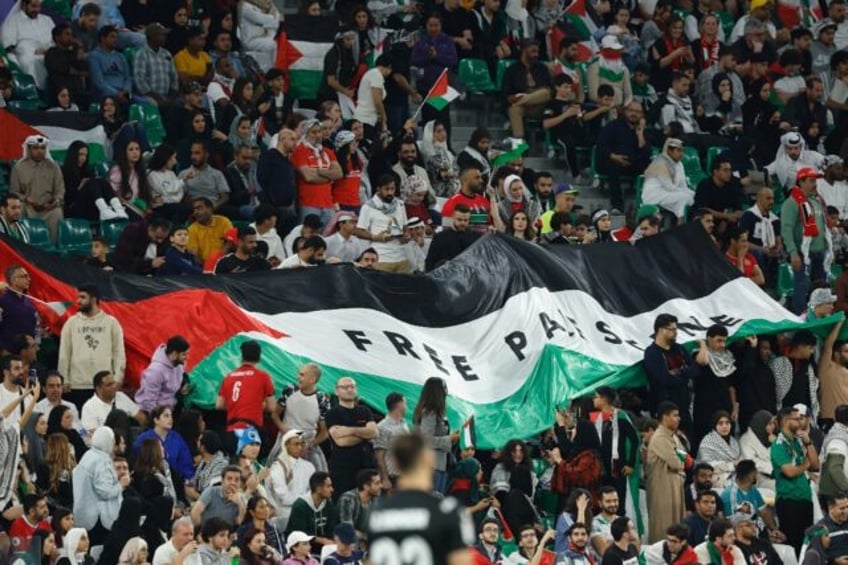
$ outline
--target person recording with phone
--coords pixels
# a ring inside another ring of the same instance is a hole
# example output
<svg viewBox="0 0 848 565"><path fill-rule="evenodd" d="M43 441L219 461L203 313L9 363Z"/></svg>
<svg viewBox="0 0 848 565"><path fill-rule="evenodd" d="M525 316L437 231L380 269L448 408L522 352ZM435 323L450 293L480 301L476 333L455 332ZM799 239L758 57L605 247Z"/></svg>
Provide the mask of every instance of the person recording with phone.
<svg viewBox="0 0 848 565"><path fill-rule="evenodd" d="M551 489L560 496L561 500L576 489L584 489L594 497L599 490L603 466L599 455L601 447L598 436L593 425L587 420L578 417L575 412L558 407L555 411L556 424L554 430L556 441L549 441L545 448L545 456L555 468L551 483Z"/></svg>
<svg viewBox="0 0 848 565"><path fill-rule="evenodd" d="M22 359L16 355L7 355L0 360L0 367L3 373L3 382L0 388L0 415L11 423L18 423L22 428L29 419L39 398L41 388L37 378L32 383L24 372ZM33 399L28 400L31 394Z"/></svg>

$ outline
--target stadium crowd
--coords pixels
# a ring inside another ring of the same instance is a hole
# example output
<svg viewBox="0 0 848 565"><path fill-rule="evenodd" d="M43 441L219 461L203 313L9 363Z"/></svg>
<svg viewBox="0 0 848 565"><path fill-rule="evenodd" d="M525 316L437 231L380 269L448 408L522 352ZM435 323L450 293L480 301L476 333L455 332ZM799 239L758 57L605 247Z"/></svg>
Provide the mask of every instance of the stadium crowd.
<svg viewBox="0 0 848 565"><path fill-rule="evenodd" d="M292 69L278 69L278 33L287 19L271 0L195 0L187 4L155 0L18 0L0 25L0 107L96 115L106 134L105 163L89 163L95 149L83 141L70 142L61 165L55 162L47 135L27 136L0 203L0 234L60 249L67 219L90 221L94 231L87 265L154 277L316 267L336 261L408 275L437 269L492 230L539 245L634 244L675 224L698 221L730 264L809 321L848 311L847 189L843 161L848 111L848 26L845 0L785 0L499 1L303 1L300 16L335 15L340 22L313 96L294 99ZM223 379L214 411L200 411L184 402L192 383L184 368L192 345L180 336L163 336L135 390L125 386L124 332L117 320L100 309L98 287L84 286L60 336L45 335L30 293L30 275L22 265L5 265L6 289L0 297L0 561L68 565L427 563L757 565L846 562L848 544L848 343L839 340L840 322L822 339L807 331L750 337L730 344L725 326L710 326L691 353L677 343L677 319L658 315L643 361L648 387L616 390L602 386L587 398L565 399L539 437L508 438L497 451L480 451L446 421L447 384L431 377L415 400L393 392L380 407L359 403L355 379L344 377L318 391L322 367L306 364L282 391L259 366L263 351L256 341L241 344L242 363ZM511 136L499 140L481 126L459 152L451 144L451 106L444 106L447 83L471 100L501 107ZM546 152L563 164L566 174L530 170L523 157L539 149L542 133ZM609 206L586 213L577 188L593 182L609 192ZM637 200L620 226L627 188ZM38 353L42 343L58 342L56 355Z"/></svg>

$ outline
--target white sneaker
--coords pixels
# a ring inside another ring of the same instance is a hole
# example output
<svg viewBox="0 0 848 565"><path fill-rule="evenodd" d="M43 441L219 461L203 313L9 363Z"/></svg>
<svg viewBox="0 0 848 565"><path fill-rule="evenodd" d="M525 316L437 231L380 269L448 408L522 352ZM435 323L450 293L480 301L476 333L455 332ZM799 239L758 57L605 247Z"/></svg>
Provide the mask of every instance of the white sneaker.
<svg viewBox="0 0 848 565"><path fill-rule="evenodd" d="M99 213L99 217L101 221L107 221L121 218L121 216L117 215L113 209L106 203L104 199L100 198L95 201L95 204L98 209Z"/></svg>
<svg viewBox="0 0 848 565"><path fill-rule="evenodd" d="M116 219L130 219L123 205L117 197L110 199L110 205L112 209L116 215Z"/></svg>

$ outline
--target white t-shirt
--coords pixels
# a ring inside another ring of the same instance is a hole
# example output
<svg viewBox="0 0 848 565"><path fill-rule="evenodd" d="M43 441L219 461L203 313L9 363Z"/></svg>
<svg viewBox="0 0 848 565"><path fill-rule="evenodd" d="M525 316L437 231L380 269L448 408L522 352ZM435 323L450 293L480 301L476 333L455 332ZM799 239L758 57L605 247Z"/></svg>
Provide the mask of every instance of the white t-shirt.
<svg viewBox="0 0 848 565"><path fill-rule="evenodd" d="M105 424L105 421L109 413L115 408L122 410L133 418L139 413L140 409L138 405L123 392L118 391L112 404L102 401L95 393L83 406L81 420L82 425L89 433Z"/></svg>
<svg viewBox="0 0 848 565"><path fill-rule="evenodd" d="M382 91L382 98L384 99L386 95L385 84L385 78L381 73L379 68L373 68L366 72L362 78L358 89L357 104L354 113L354 119L358 120L368 125L375 126L379 117L373 98L372 92L372 88L380 88Z"/></svg>
<svg viewBox="0 0 848 565"><path fill-rule="evenodd" d="M179 553L173 545L170 539L168 542L159 546L154 554L152 565L171 565L179 555Z"/></svg>
<svg viewBox="0 0 848 565"><path fill-rule="evenodd" d="M299 255L295 254L287 258L280 264L279 269L291 269L305 267L315 267L316 265L308 263L301 261Z"/></svg>
<svg viewBox="0 0 848 565"><path fill-rule="evenodd" d="M374 235L388 231L393 235L402 233L407 220L405 208L402 202L398 203L392 215L388 215L367 204L362 206L357 224L358 228L365 230ZM406 250L399 239L394 239L387 242L372 242L372 247L377 251L380 262L394 263L406 261L407 257Z"/></svg>
<svg viewBox="0 0 848 565"><path fill-rule="evenodd" d="M1 410L13 402L16 401L21 394L21 390L10 391L0 382L0 410ZM25 400L19 404L17 408L6 418L5 424L18 423L26 407L25 405L27 401Z"/></svg>
<svg viewBox="0 0 848 565"><path fill-rule="evenodd" d="M34 406L34 412L38 412L43 414L49 419L50 412L57 406L52 406L48 398L43 398ZM67 407L72 412L74 423L73 428L78 430L80 422L78 410L74 404L68 401L60 400L59 404Z"/></svg>

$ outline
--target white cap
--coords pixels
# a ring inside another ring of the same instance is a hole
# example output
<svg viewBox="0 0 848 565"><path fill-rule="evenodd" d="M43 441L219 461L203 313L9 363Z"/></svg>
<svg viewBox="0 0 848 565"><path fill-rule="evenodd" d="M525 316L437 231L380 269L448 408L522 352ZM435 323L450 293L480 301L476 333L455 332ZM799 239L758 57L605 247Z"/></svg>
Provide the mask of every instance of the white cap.
<svg viewBox="0 0 848 565"><path fill-rule="evenodd" d="M349 221L353 221L357 219L355 215L351 214L341 214L337 219L337 223L339 223Z"/></svg>
<svg viewBox="0 0 848 565"><path fill-rule="evenodd" d="M602 38L601 44L601 49L606 49L623 50L624 47L619 40L617 36L613 35L607 35Z"/></svg>
<svg viewBox="0 0 848 565"><path fill-rule="evenodd" d="M310 536L300 531L294 531L287 537L286 545L287 551L291 552L293 546L299 543L311 541L315 536Z"/></svg>
<svg viewBox="0 0 848 565"><path fill-rule="evenodd" d="M289 429L283 436L281 440L281 445L285 446L287 442L291 439L295 437L301 437L303 433L302 431L295 429Z"/></svg>

